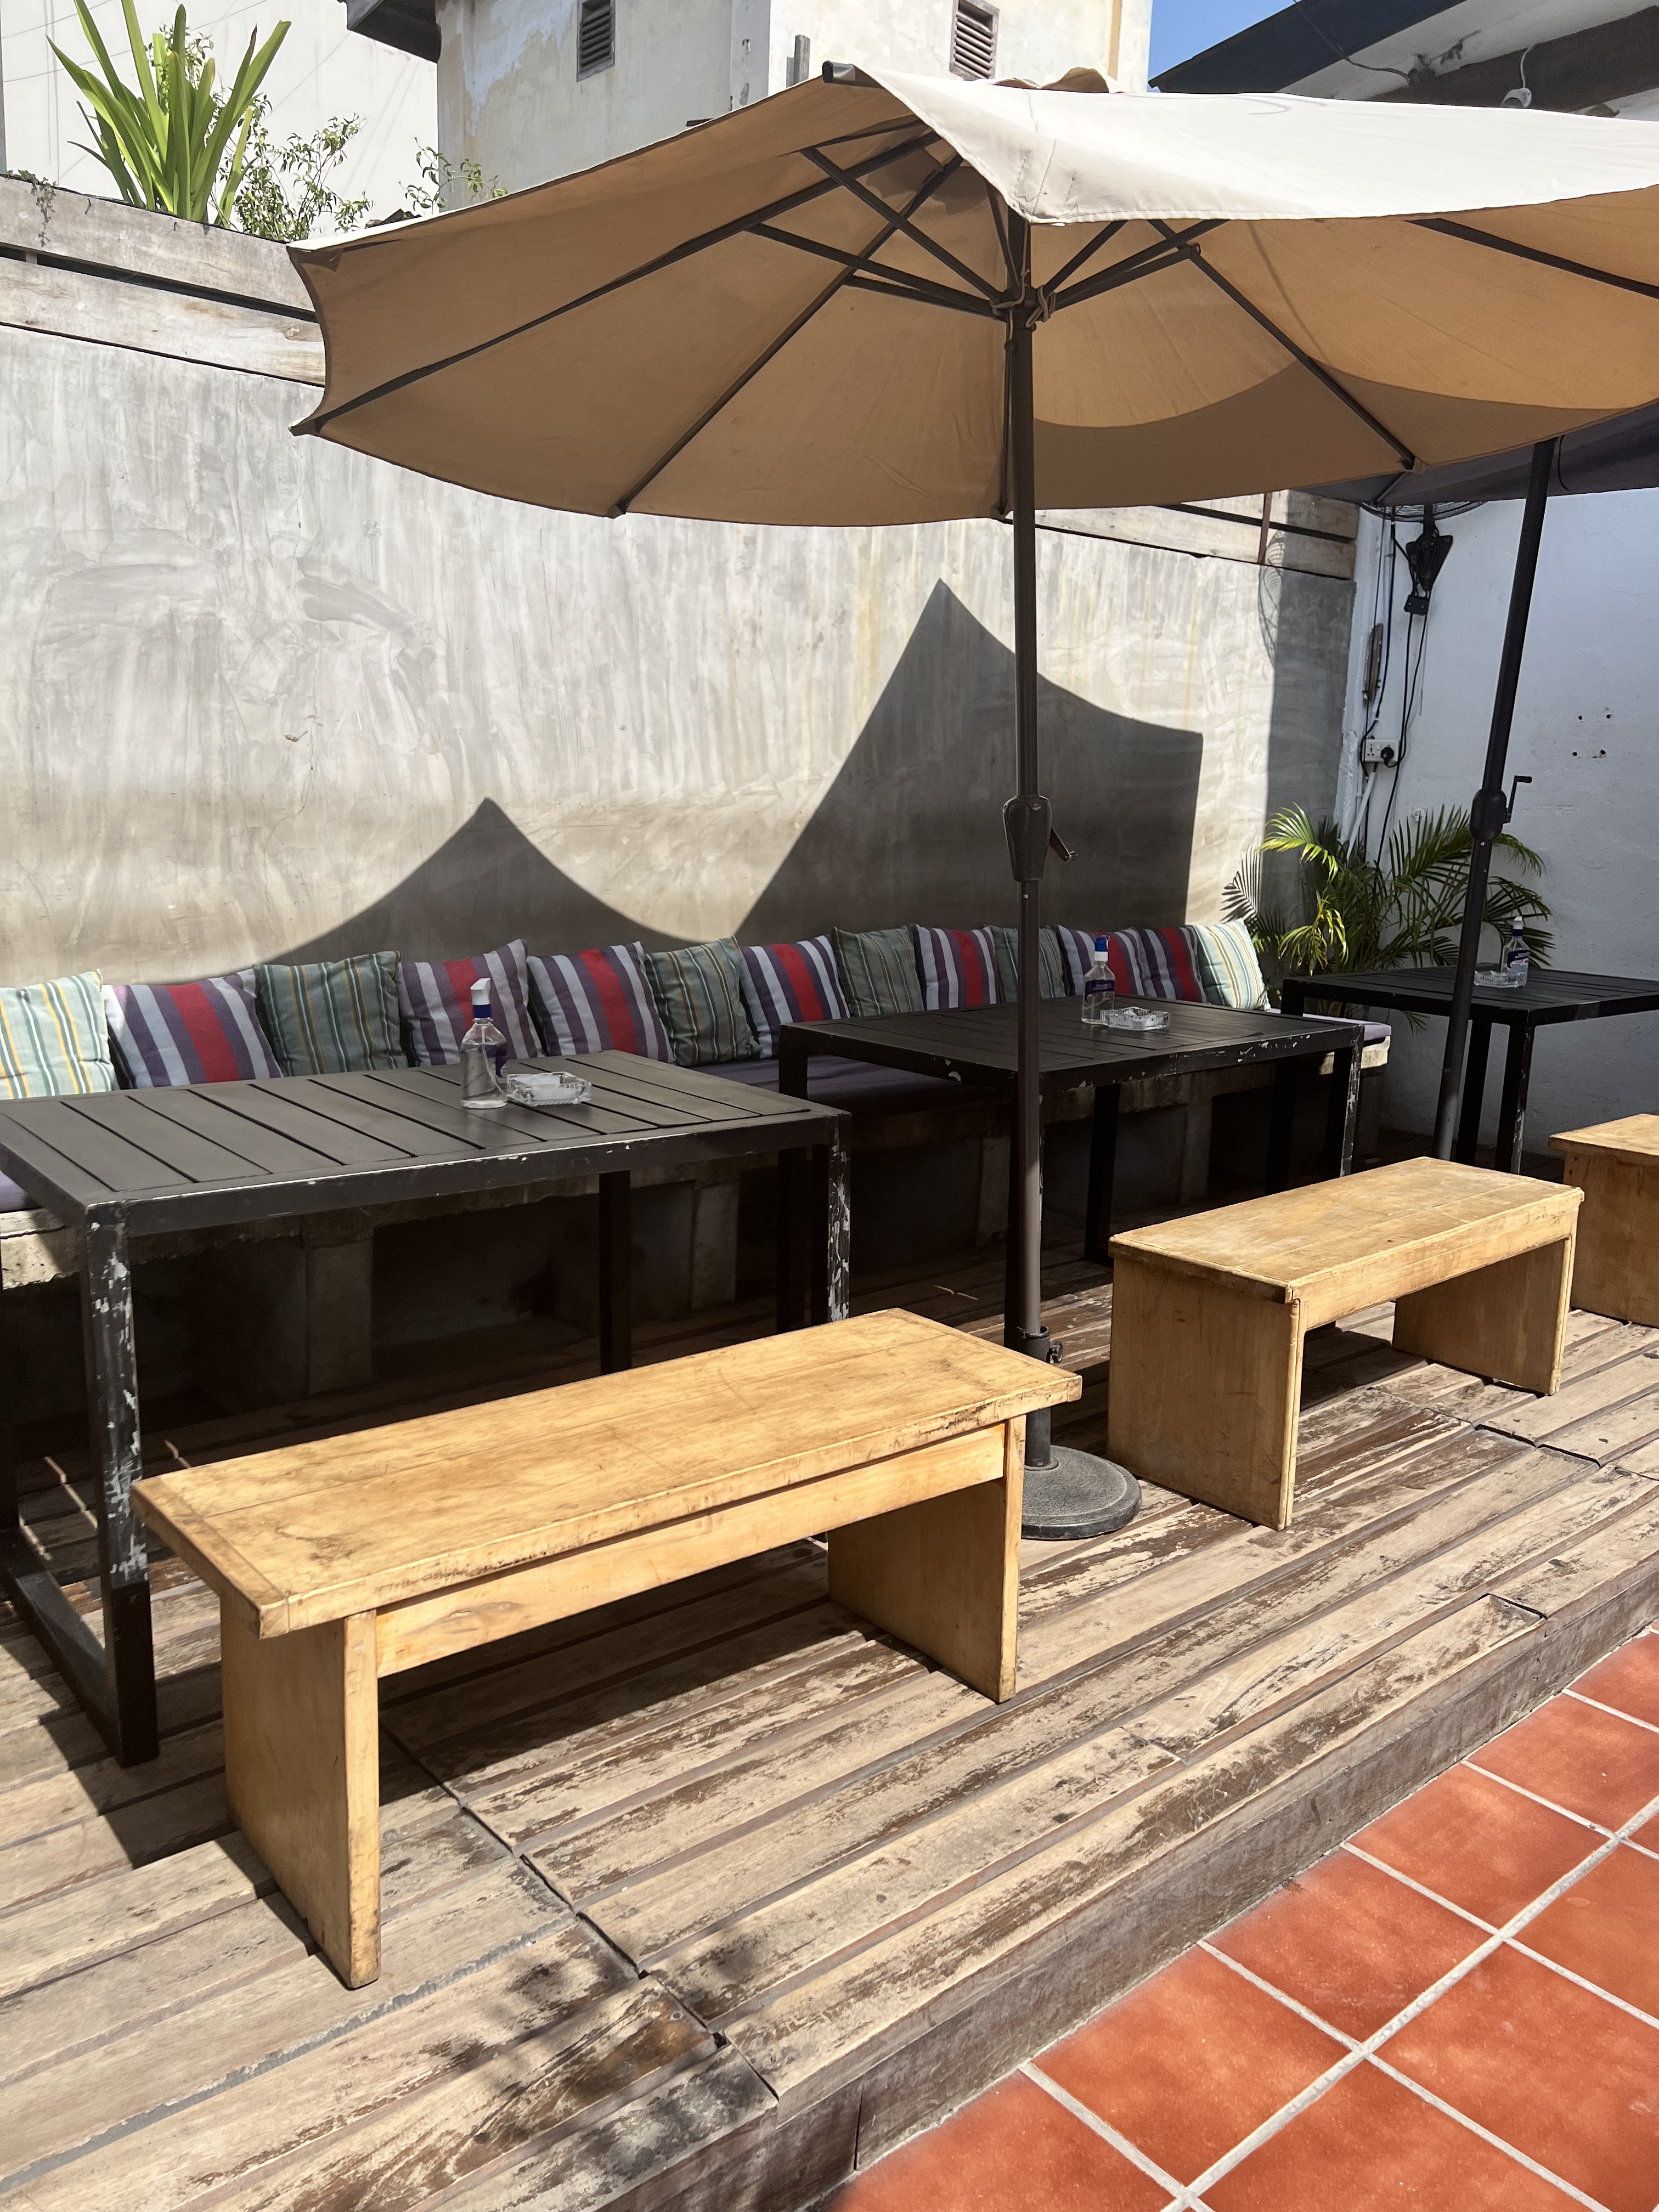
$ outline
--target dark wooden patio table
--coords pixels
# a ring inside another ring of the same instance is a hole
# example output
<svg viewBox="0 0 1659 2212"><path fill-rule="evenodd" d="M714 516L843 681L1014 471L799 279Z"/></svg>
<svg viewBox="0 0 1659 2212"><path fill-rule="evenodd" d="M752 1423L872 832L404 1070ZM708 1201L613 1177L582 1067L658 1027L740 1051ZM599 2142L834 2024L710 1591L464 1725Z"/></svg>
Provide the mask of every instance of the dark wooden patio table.
<svg viewBox="0 0 1659 2212"><path fill-rule="evenodd" d="M1335 1054L1324 1151L1328 1174L1346 1175L1352 1164L1364 1041L1363 1024L1122 996L1118 1003L1151 1006L1170 1016L1167 1030L1142 1033L1084 1026L1078 998L1044 1000L1041 1007L1041 1090L1045 1096L1086 1085L1095 1086L1084 1256L1104 1263L1109 1236L1120 1088L1127 1082L1270 1062L1275 1070L1266 1188L1279 1190L1288 1182L1297 1088L1303 1062ZM1017 1007L1012 1005L785 1025L780 1034L780 1091L799 1098L806 1096L809 1059L817 1054L842 1055L1006 1093L1011 1105L1018 1065Z"/></svg>
<svg viewBox="0 0 1659 2212"><path fill-rule="evenodd" d="M776 1152L781 1164L810 1155L820 1197L821 1250L807 1255L797 1205L780 1205L778 1322L787 1328L814 1319L841 1319L848 1310L847 1120L837 1109L727 1083L709 1073L609 1051L582 1059L593 1091L590 1105L471 1111L459 1105L458 1068L428 1068L32 1100L0 1105L0 1167L82 1236L82 1304L103 1630L100 1644L45 1568L20 1526L15 1453L0 1402L0 1582L56 1661L124 1765L155 1756L158 1740L147 1554L131 1496L142 1466L130 1250L133 1236L222 1230L319 1214L443 1200L599 1176L601 1366L612 1370L630 1364L629 1194L632 1170Z"/></svg>
<svg viewBox="0 0 1659 2212"><path fill-rule="evenodd" d="M1500 1171L1518 1173L1534 1038L1541 1026L1659 1010L1659 980L1628 978L1534 968L1522 989L1477 985L1471 1015L1471 1033L1454 1158L1472 1164L1475 1156L1492 1029L1500 1026L1508 1031L1493 1166ZM1445 967L1286 976L1281 988L1285 1008L1300 1013L1309 998L1444 1017L1449 1011L1454 969Z"/></svg>

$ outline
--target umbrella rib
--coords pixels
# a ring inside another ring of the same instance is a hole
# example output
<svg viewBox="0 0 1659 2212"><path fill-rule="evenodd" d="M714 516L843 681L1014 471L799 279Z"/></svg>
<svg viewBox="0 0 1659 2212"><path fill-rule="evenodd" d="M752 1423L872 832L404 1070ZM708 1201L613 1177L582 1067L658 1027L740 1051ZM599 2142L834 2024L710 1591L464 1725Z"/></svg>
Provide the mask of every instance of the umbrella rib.
<svg viewBox="0 0 1659 2212"><path fill-rule="evenodd" d="M1121 232L1126 226L1125 221L1118 220L1109 223L1062 265L1042 289L1051 295L1088 261L1097 251Z"/></svg>
<svg viewBox="0 0 1659 2212"><path fill-rule="evenodd" d="M1198 239L1224 226L1221 218L1194 224L1185 232L1176 234L1159 225L1165 237L1159 244L1145 247L1092 277L1083 280L1057 296L1052 296L1052 286L1044 289L1050 294L1050 311L1055 313L1100 296L1127 283L1178 265L1190 256L1192 246Z"/></svg>
<svg viewBox="0 0 1659 2212"><path fill-rule="evenodd" d="M867 243L854 268L844 270L765 348L763 351L608 511L611 520L625 514L641 495L844 286L857 281L856 268L866 263L893 236L900 219L895 210L888 210L884 229ZM938 168L912 198L908 213L917 210L960 164L961 156L956 155Z"/></svg>
<svg viewBox="0 0 1659 2212"><path fill-rule="evenodd" d="M1626 291L1650 300L1659 301L1659 286L1582 264L1443 218L1416 219L1414 226L1538 264L1543 266Z"/></svg>
<svg viewBox="0 0 1659 2212"><path fill-rule="evenodd" d="M293 426L294 434L319 434L335 420L468 361L731 239L753 231L759 224L826 196L835 186L828 182L811 185L690 240L577 298L456 354L401 374L326 411L318 413ZM860 162L856 173L868 173L936 142L938 133L928 132Z"/></svg>
<svg viewBox="0 0 1659 2212"><path fill-rule="evenodd" d="M1183 256L1273 338L1289 355L1400 456L1403 468L1409 471L1417 466L1416 455L1315 358L1295 343L1266 313L1205 259L1197 246L1184 245ZM1155 226L1174 242L1176 235L1161 222Z"/></svg>
<svg viewBox="0 0 1659 2212"><path fill-rule="evenodd" d="M859 172L841 169L815 148L804 148L800 151L836 184L849 191L884 220L895 222L896 227L924 251L942 263L991 302L1001 300L995 287L902 216L896 217L893 210L858 180Z"/></svg>
<svg viewBox="0 0 1659 2212"><path fill-rule="evenodd" d="M988 303L953 291L948 288L926 285L915 280L895 282L886 281L883 273L849 272L847 280L849 288L918 304L942 307L988 319L1002 320L998 310Z"/></svg>

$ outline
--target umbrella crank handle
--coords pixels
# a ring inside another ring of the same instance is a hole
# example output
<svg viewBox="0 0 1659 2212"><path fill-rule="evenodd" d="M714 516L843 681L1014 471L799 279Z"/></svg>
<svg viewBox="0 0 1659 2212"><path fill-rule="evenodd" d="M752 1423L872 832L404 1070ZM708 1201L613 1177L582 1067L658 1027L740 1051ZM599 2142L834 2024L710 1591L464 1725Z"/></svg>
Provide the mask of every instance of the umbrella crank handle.
<svg viewBox="0 0 1659 2212"><path fill-rule="evenodd" d="M1075 856L1053 826L1050 802L1042 796L1022 796L1006 801L1002 813L1014 879L1021 883L1041 881L1048 854L1066 863Z"/></svg>
<svg viewBox="0 0 1659 2212"><path fill-rule="evenodd" d="M1534 779L1528 775L1517 775L1512 780L1507 801L1501 787L1477 793L1471 812L1471 828L1477 841L1495 842L1512 819L1517 787L1522 784L1530 785Z"/></svg>

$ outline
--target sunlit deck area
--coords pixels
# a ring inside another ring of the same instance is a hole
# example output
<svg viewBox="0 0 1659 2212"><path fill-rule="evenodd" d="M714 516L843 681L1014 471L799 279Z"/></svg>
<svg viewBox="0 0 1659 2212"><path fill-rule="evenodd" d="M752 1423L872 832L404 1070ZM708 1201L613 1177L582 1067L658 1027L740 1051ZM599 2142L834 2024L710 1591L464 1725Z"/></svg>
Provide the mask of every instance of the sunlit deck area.
<svg viewBox="0 0 1659 2212"><path fill-rule="evenodd" d="M1293 1525L1276 1533L1152 1489L1132 1527L1093 1542L1024 1547L1018 1696L1000 1708L828 1601L822 1549L806 1542L398 1676L383 1685L384 1972L367 1989L344 1990L232 1822L221 1785L216 1601L175 1560L155 1567L164 1750L156 1763L117 1767L35 1642L12 1620L0 1633L0 1915L7 2203L33 2212L198 2206L363 2207L804 2206L1027 2057L1550 1693L1659 1612L1659 1331L1573 1313L1561 1393L1541 1400L1394 1353L1383 1308L1310 1340ZM234 1419L149 1422L151 1460L177 1465L577 1375L593 1361L589 1345L503 1352L496 1360ZM1103 1444L1112 1294L1103 1270L1055 1261L1045 1311L1086 1389L1055 1421L1062 1441ZM27 1525L74 1595L94 1563L80 1459L56 1450L27 1462ZM902 1304L995 1334L1001 1266L995 1255L919 1279L861 1282L860 1307ZM760 1305L639 1333L636 1356L657 1360L768 1326Z"/></svg>

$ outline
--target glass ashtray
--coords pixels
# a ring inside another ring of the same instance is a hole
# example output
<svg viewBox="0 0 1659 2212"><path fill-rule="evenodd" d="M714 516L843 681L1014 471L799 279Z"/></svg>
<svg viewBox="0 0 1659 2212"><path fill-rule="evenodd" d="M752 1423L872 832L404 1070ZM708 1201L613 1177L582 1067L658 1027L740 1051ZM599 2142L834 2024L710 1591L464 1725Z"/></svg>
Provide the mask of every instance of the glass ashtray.
<svg viewBox="0 0 1659 2212"><path fill-rule="evenodd" d="M1170 1016L1167 1012L1138 1006L1112 1006L1102 1016L1100 1025L1108 1029L1139 1033L1147 1033L1164 1030L1170 1027Z"/></svg>
<svg viewBox="0 0 1659 2212"><path fill-rule="evenodd" d="M504 1068L500 1079L501 1094L513 1103L532 1108L591 1103L592 1085L588 1079L564 1073L528 1068Z"/></svg>

